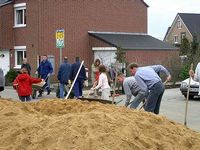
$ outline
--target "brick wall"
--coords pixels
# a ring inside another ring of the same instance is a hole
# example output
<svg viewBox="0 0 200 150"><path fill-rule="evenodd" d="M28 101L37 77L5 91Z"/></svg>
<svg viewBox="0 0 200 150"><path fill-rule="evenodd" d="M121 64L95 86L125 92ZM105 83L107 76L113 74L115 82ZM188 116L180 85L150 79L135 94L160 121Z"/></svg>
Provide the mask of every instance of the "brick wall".
<svg viewBox="0 0 200 150"><path fill-rule="evenodd" d="M56 47L55 42L55 31L61 28L65 29L65 47L63 50L63 56L68 56L71 63L73 63L76 56L79 56L86 61L85 63L86 67L91 64L91 60L93 56L91 50L89 46L89 38L88 31L98 31L121 32L147 32L147 7L140 1L118 0L112 1L114 0L103 0L99 1L89 0L70 0L66 1L60 0L52 0L38 1L40 0L29 1L27 0L27 32L29 33L29 37L27 37L27 54L30 61L34 69L36 66L36 55L40 55L45 54L54 55L56 60L56 66L60 65L59 64L59 51Z"/></svg>
<svg viewBox="0 0 200 150"><path fill-rule="evenodd" d="M61 28L65 30L65 47L63 50L63 57L68 55L70 63L73 63L76 56L79 56L86 61L85 64L87 68L93 62L93 53L89 44L90 40L89 39L88 31L129 32L138 32L147 33L147 6L140 0L135 0L133 1L127 0L106 0L35 0L15 0L15 4L20 3L26 3L26 15L27 23L25 28L13 28L14 25L13 20L14 12L13 3L1 7L1 18L3 22L6 22L5 27L1 26L1 33L6 34L6 38L0 37L0 46L7 48L13 49L14 46L27 46L27 54L28 60L32 67L33 74L37 67L37 57L44 54L55 56L56 68L55 72L57 73L59 64L59 49L56 48L55 35L56 30ZM12 53L12 60L14 64L14 50ZM2 15L6 13L6 16Z"/></svg>
<svg viewBox="0 0 200 150"><path fill-rule="evenodd" d="M11 5L6 5L2 7L0 7L0 49L12 49L13 47L14 38L13 35L14 35L13 32L13 6Z"/></svg>
<svg viewBox="0 0 200 150"><path fill-rule="evenodd" d="M148 65L152 65L161 64L165 66L169 66L169 60L174 56L178 56L178 54L179 52L175 50L129 50L127 51L126 52L126 58L127 62L132 63L130 62L135 62L142 66Z"/></svg>

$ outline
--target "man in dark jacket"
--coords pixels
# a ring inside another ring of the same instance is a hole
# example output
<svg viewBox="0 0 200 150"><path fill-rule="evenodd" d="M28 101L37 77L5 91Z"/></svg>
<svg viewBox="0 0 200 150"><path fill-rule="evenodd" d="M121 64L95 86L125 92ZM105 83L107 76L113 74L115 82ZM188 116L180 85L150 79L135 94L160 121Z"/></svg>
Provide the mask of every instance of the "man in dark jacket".
<svg viewBox="0 0 200 150"><path fill-rule="evenodd" d="M43 55L45 56L42 56L42 60L38 68L36 74L38 71L39 76L46 81L45 88L47 91L47 95L51 94L50 93L50 77L53 72L53 68L51 64L48 60L47 55ZM42 92L39 93L41 94L37 95L40 97L42 96Z"/></svg>
<svg viewBox="0 0 200 150"><path fill-rule="evenodd" d="M68 83L68 81L70 77L71 70L71 66L68 62L68 58L66 57L64 57L64 63L61 64L59 70L57 77L57 78L60 82L60 87L59 85L60 93L60 98L64 98L64 93L65 85L69 84Z"/></svg>
<svg viewBox="0 0 200 150"><path fill-rule="evenodd" d="M74 85L74 90L75 98L83 97L82 96L82 94L83 84L86 79L86 71L84 66L83 65L80 71L78 76ZM76 57L76 62L73 64L72 65L71 80L75 80L74 79L78 71L81 64L79 58L80 57Z"/></svg>

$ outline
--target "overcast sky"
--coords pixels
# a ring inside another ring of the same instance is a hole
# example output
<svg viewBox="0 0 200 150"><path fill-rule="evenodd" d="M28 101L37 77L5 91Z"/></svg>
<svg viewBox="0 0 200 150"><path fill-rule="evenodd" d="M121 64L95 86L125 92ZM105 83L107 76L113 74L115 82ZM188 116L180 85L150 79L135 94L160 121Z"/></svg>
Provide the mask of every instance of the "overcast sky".
<svg viewBox="0 0 200 150"><path fill-rule="evenodd" d="M143 0L149 5L148 12L148 34L151 35L156 38L163 40L164 37L168 27L171 26L172 23L177 13L200 13L200 0Z"/></svg>

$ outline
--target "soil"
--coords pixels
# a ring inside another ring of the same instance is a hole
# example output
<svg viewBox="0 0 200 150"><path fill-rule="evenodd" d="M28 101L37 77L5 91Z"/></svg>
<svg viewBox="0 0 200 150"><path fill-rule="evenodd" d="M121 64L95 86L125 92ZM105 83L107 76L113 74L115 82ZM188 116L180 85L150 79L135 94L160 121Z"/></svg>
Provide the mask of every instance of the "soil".
<svg viewBox="0 0 200 150"><path fill-rule="evenodd" d="M23 103L16 101L1 99L0 102L0 149L5 150L15 149L16 150L142 150L146 149L151 150L195 150L200 149L200 133L193 131L182 125L166 119L164 116L156 115L139 110L133 110L108 104L102 104L97 102L93 102L73 100L44 100L37 102Z"/></svg>

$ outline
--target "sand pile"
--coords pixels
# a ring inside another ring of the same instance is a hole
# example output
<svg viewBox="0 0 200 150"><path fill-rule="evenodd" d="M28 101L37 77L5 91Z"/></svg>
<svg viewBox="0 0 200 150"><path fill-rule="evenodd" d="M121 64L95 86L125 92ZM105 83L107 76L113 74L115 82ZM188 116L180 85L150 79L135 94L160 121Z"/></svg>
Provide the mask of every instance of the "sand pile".
<svg viewBox="0 0 200 150"><path fill-rule="evenodd" d="M6 150L7 149L24 150L70 150L142 150L146 149L157 150L170 150L174 149L179 150L195 150L200 149L200 134L196 132L186 128L182 125L173 122L168 120L164 117L155 115L141 111L127 109L123 107L119 107L97 103L84 102L73 100L64 101L56 100L45 100L33 103L23 103L4 100L0 100L0 149Z"/></svg>

